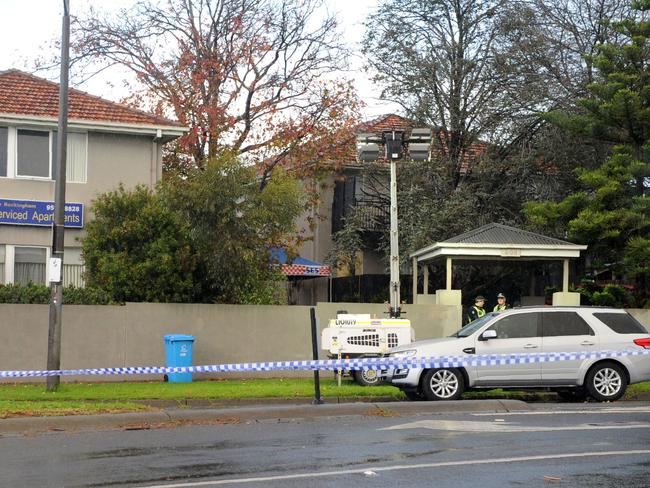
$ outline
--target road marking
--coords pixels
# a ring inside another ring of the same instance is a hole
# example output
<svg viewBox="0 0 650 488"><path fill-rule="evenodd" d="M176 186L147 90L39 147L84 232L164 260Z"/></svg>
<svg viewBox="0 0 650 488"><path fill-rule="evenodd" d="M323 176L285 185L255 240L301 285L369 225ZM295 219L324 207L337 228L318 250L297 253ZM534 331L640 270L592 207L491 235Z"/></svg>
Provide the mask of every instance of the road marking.
<svg viewBox="0 0 650 488"><path fill-rule="evenodd" d="M608 414L631 413L650 413L650 407L642 406L640 407L620 407L608 408L606 407L594 409L559 410L541 411L523 411L515 412L497 413L491 412L471 413L472 416L492 416L496 415L503 416L528 415L557 415L578 414L582 415L587 414Z"/></svg>
<svg viewBox="0 0 650 488"><path fill-rule="evenodd" d="M612 456L628 456L650 454L650 450L613 451L555 454L502 458L426 463L380 467L373 467L374 473L405 470L487 464L535 461L541 460L578 458ZM285 475L205 481L180 483L160 485L151 485L142 488L188 488L202 486L210 486L264 482L326 477L353 474L364 474L367 468L320 472L304 473Z"/></svg>
<svg viewBox="0 0 650 488"><path fill-rule="evenodd" d="M532 426L509 422L477 421L433 420L423 420L377 429L383 431L392 430L415 429L427 429L479 433L483 432L498 433L539 432L591 430L628 429L650 428L650 423L627 423L605 424L581 424L566 426Z"/></svg>

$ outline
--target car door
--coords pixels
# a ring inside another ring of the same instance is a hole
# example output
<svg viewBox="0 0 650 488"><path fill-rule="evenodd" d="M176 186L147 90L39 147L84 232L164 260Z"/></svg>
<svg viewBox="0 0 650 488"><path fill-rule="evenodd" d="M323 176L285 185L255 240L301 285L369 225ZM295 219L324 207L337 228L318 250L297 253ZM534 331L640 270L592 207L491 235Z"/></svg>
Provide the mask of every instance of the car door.
<svg viewBox="0 0 650 488"><path fill-rule="evenodd" d="M499 318L485 330L495 330L497 337L482 341L481 334L477 334L475 342L475 350L477 355L490 355L532 353L537 353L541 351L540 320L541 312L524 311L517 313L510 313ZM539 363L521 363L506 365L476 365L477 386L518 386L538 384L541 380L541 368Z"/></svg>
<svg viewBox="0 0 650 488"><path fill-rule="evenodd" d="M547 310L542 315L542 350L545 354L571 352L597 351L599 347L599 341L593 329L588 323L577 311ZM542 362L542 379L545 384L576 384L579 379L580 366L585 359L548 361Z"/></svg>

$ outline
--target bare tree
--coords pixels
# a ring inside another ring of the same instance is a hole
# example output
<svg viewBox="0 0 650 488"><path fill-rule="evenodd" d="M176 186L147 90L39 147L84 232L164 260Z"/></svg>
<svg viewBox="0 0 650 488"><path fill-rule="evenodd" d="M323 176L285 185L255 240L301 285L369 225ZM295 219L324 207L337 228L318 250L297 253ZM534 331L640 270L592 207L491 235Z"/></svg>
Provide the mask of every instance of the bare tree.
<svg viewBox="0 0 650 488"><path fill-rule="evenodd" d="M384 86L382 96L401 104L409 115L421 123L440 128L437 144L446 163L453 187L459 186L463 173L459 164L476 138L494 131L510 110L504 92L509 81L494 67L498 51L498 17L505 0L387 0L367 19L364 50L369 66L373 69L375 81Z"/></svg>
<svg viewBox="0 0 650 488"><path fill-rule="evenodd" d="M521 87L520 98L527 100L529 111L542 111L559 108L573 110L579 99L588 96L587 85L596 81L598 75L591 61L598 45L615 40L619 35L613 23L634 15L628 0L567 0L559 2L555 0L515 0L507 4L501 21L502 41L504 49L501 59L501 66L517 78Z"/></svg>
<svg viewBox="0 0 650 488"><path fill-rule="evenodd" d="M132 100L137 106L150 101L160 114L172 114L192 128L190 134L180 140L181 152L191 156L193 164L201 166L204 160L227 150L243 155L263 167L264 183L275 166L287 161L293 150L300 148L302 165L310 164L317 170L323 159L323 151L340 146L340 140L346 140L356 118L356 99L349 84L328 80L330 74L344 67L346 52L340 42L336 19L324 12L323 0L140 0L130 9L111 16L92 11L74 24L73 46L79 59L94 66L120 65L132 71L144 89L143 98Z"/></svg>

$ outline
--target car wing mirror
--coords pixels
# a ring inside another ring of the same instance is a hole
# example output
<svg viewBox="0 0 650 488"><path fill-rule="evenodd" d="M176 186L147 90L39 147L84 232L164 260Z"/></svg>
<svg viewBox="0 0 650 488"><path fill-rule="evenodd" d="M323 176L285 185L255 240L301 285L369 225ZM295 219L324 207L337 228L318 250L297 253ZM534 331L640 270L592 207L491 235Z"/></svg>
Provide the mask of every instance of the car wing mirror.
<svg viewBox="0 0 650 488"><path fill-rule="evenodd" d="M494 339L497 338L497 334L495 330L491 329L484 331L479 338L479 340L486 341L490 339Z"/></svg>

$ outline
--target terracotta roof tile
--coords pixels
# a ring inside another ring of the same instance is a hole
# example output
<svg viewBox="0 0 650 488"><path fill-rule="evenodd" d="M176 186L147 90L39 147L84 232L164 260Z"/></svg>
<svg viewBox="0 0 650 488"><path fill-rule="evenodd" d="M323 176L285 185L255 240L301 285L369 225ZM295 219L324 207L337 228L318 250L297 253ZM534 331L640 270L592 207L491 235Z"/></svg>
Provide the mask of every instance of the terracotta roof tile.
<svg viewBox="0 0 650 488"><path fill-rule="evenodd" d="M58 118L59 85L48 80L17 70L0 71L0 114L10 114ZM182 123L157 116L97 97L75 89L69 89L69 119L97 121L136 125L146 125L184 127Z"/></svg>

